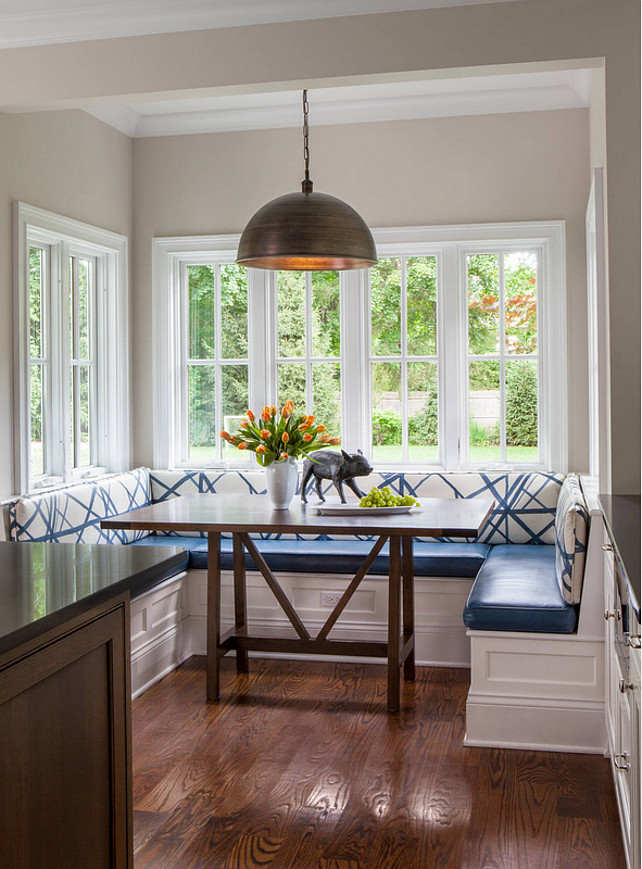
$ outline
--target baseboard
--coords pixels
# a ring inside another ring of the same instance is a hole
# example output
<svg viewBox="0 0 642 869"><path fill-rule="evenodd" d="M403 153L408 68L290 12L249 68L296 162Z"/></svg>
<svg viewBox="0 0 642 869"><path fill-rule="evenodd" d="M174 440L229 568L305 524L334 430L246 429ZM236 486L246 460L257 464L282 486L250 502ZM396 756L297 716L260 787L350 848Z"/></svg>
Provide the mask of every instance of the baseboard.
<svg viewBox="0 0 642 869"><path fill-rule="evenodd" d="M464 739L464 745L473 746L579 753L603 754L605 746L605 702L593 701L565 701L558 699L547 701L540 698L501 698L475 695L469 692L466 707L466 733Z"/></svg>

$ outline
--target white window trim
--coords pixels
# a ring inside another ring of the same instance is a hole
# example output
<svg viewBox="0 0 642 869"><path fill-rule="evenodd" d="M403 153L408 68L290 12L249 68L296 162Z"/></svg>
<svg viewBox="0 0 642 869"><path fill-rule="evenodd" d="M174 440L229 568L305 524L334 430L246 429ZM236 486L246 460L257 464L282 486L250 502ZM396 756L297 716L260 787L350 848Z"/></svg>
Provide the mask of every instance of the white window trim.
<svg viewBox="0 0 642 869"><path fill-rule="evenodd" d="M451 226L386 228L372 230L379 256L438 256L438 342L440 406L439 432L441 447L440 464L422 464L421 470L483 470L503 467L566 471L568 461L565 221L533 221L492 224L472 224ZM463 370L466 335L466 276L462 251L475 252L518 249L525 247L539 249L541 270L538 303L538 321L540 365L539 406L541 440L539 464L468 464L461 459L467 432L467 398L461 385L467 373ZM156 238L152 241L154 360L154 463L156 467L177 467L174 421L178 410L177 401L178 328L181 263L227 263L235 261L239 235ZM342 329L341 360L344 372L350 370L342 391L343 447L350 451L371 444L371 400L363 401L364 387L370 396L368 288L368 270L341 272L341 323L360 323L360 329ZM274 356L274 329L266 326L275 322L275 273L251 268L248 272L248 299L254 314L249 321L249 407L256 409L267 403L276 404L276 366L267 364ZM199 467L228 467L236 462L202 462ZM446 287L456 288L454 293L445 292Z"/></svg>
<svg viewBox="0 0 642 869"><path fill-rule="evenodd" d="M128 241L124 236L20 202L14 202L14 487L19 493L30 491L30 457L29 358L29 245L34 241L47 245L63 244L74 253L94 255L100 252L102 264L98 266L96 276L97 332L97 351L96 366L102 373L102 386L97 397L96 420L100 440L98 446L98 466L92 467L89 474L126 470L130 467L128 258ZM59 280L67 266L64 255L56 266ZM65 307L69 302L60 299ZM52 483L61 481L53 477Z"/></svg>

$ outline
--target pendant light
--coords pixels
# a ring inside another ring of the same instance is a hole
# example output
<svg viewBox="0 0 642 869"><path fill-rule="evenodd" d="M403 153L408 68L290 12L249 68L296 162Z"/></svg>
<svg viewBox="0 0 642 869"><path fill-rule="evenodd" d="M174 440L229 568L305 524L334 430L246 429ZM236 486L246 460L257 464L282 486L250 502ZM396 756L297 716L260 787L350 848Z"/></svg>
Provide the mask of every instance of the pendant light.
<svg viewBox="0 0 642 869"><path fill-rule="evenodd" d="M343 270L369 267L378 261L374 240L365 222L353 208L336 197L314 191L309 171L309 139L307 90L303 90L303 149L305 173L301 192L286 194L271 201L258 210L250 220L241 235L236 262L248 267L284 270Z"/></svg>

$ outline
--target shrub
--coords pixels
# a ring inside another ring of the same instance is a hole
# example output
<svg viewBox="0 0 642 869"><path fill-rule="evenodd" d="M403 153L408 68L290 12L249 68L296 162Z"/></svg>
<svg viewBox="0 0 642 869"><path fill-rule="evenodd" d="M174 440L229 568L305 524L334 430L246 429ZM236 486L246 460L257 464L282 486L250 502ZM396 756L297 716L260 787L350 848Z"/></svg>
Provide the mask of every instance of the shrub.
<svg viewBox="0 0 642 869"><path fill-rule="evenodd" d="M478 424L476 420L470 420L470 427L469 442L471 446L497 446L500 442L500 426L499 421L490 429Z"/></svg>
<svg viewBox="0 0 642 869"><path fill-rule="evenodd" d="M537 372L535 363L526 361L507 365L506 382L506 440L508 445L536 446L538 442L538 413Z"/></svg>
<svg viewBox="0 0 642 869"><path fill-rule="evenodd" d="M438 403L436 393L432 393L421 411L420 411L410 418L408 422L409 440L411 444L418 445L437 445L438 441Z"/></svg>
<svg viewBox="0 0 642 869"><path fill-rule="evenodd" d="M373 441L376 446L387 446L400 445L402 442L402 423L401 416L392 411L374 411L372 421Z"/></svg>

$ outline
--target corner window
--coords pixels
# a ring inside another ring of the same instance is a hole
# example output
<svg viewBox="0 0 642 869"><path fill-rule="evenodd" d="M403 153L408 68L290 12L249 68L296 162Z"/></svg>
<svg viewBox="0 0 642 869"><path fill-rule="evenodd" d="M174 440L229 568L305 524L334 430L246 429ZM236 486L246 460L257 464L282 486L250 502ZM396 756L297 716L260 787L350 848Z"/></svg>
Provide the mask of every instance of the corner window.
<svg viewBox="0 0 642 869"><path fill-rule="evenodd" d="M15 228L18 252L15 267L16 368L16 415L19 433L16 444L16 488L23 492L128 466L128 368L126 285L126 238L17 202L15 209Z"/></svg>

